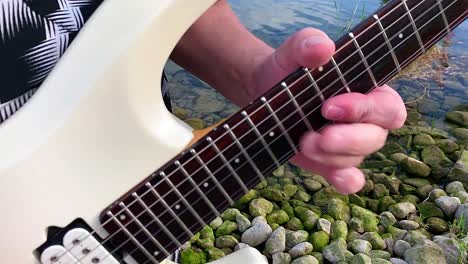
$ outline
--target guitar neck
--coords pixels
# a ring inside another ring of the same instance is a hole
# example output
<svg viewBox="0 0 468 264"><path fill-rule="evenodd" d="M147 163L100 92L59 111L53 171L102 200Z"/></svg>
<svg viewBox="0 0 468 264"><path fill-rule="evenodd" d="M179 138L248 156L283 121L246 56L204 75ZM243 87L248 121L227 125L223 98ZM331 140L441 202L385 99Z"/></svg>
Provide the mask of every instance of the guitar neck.
<svg viewBox="0 0 468 264"><path fill-rule="evenodd" d="M298 141L301 135L308 130L320 131L331 122L321 116L320 107L325 100L337 95L351 92L366 93L388 81L467 18L468 0L395 0L386 5L353 29L352 33L344 36L336 42L337 51L330 62L317 69L300 68L247 107L234 115L187 151L182 153L114 203L102 213L101 221L103 226L114 238L109 241L114 245L119 245L138 261L162 260L244 194L297 152Z"/></svg>

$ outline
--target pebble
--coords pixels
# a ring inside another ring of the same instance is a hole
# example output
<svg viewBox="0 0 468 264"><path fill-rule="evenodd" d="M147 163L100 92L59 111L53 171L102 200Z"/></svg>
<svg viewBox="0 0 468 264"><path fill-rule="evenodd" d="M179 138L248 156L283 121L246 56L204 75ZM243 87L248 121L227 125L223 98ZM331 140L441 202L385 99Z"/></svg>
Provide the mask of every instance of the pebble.
<svg viewBox="0 0 468 264"><path fill-rule="evenodd" d="M307 241L309 235L306 231L302 230L297 231L286 233L286 244L288 248L291 248L300 243L303 242Z"/></svg>
<svg viewBox="0 0 468 264"><path fill-rule="evenodd" d="M390 258L390 262L393 264L408 264L407 262L401 259L397 258Z"/></svg>
<svg viewBox="0 0 468 264"><path fill-rule="evenodd" d="M458 192L463 192L467 191L465 190L463 185L462 182L458 181L454 181L447 184L446 189L445 187L447 193L451 195L456 194Z"/></svg>
<svg viewBox="0 0 468 264"><path fill-rule="evenodd" d="M407 202L401 202L403 203L398 203L394 204L389 207L389 211L398 219L404 219L406 218L411 214L415 212L416 212L416 208L414 204Z"/></svg>
<svg viewBox="0 0 468 264"><path fill-rule="evenodd" d="M455 214L455 216L457 219L461 219L463 215L464 221L464 225L467 229L468 227L468 204L464 204L459 206Z"/></svg>
<svg viewBox="0 0 468 264"><path fill-rule="evenodd" d="M242 234L241 238L241 242L242 242L254 247L259 245L264 242L268 239L272 232L272 231L271 227L267 224L263 223L259 223L259 224L254 225L248 229Z"/></svg>
<svg viewBox="0 0 468 264"><path fill-rule="evenodd" d="M393 251L396 256L398 256L403 257L405 252L411 247L410 243L406 242L408 241L401 240L397 240L394 245Z"/></svg>
<svg viewBox="0 0 468 264"><path fill-rule="evenodd" d="M238 214L237 216L236 214L236 219L235 219L238 226L238 230L241 232L243 232L248 229L251 225L251 223L249 219L243 215L242 214Z"/></svg>
<svg viewBox="0 0 468 264"><path fill-rule="evenodd" d="M402 229L409 230L414 230L418 228L419 227L419 223L415 221L409 220L402 220L398 222L398 224Z"/></svg>
<svg viewBox="0 0 468 264"><path fill-rule="evenodd" d="M278 252L282 252L285 251L286 247L286 232L284 227L278 227L277 229L273 231L273 232L266 242L265 247L265 251L271 255Z"/></svg>
<svg viewBox="0 0 468 264"><path fill-rule="evenodd" d="M296 258L309 254L312 252L313 248L312 244L308 242L303 242L298 244L291 249L290 249L288 253L292 256L290 257Z"/></svg>
<svg viewBox="0 0 468 264"><path fill-rule="evenodd" d="M320 218L317 222L317 227L318 231L323 231L330 235L331 229L331 225L332 225L330 221L326 219L322 218Z"/></svg>
<svg viewBox="0 0 468 264"><path fill-rule="evenodd" d="M457 210L458 208L461 204L460 199L457 197L453 197L444 196L437 198L435 201L436 205L444 212L446 216L451 217L452 217Z"/></svg>
<svg viewBox="0 0 468 264"><path fill-rule="evenodd" d="M350 247L353 252L357 254L359 253L368 254L372 250L372 246L371 243L365 240L360 239L356 239L350 243Z"/></svg>
<svg viewBox="0 0 468 264"><path fill-rule="evenodd" d="M234 251L237 251L241 249L251 247L250 245L243 243L239 243L234 247Z"/></svg>
<svg viewBox="0 0 468 264"><path fill-rule="evenodd" d="M319 264L319 261L314 257L310 255L308 255L296 259L291 262L291 264Z"/></svg>
<svg viewBox="0 0 468 264"><path fill-rule="evenodd" d="M272 263L275 264L289 264L291 262L292 258L288 253L280 252L279 252L272 255Z"/></svg>

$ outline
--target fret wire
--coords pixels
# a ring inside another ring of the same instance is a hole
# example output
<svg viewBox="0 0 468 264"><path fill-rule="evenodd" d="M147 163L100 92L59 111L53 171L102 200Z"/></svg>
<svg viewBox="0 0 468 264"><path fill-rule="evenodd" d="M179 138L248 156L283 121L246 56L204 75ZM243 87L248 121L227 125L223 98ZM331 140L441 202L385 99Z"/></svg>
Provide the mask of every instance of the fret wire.
<svg viewBox="0 0 468 264"><path fill-rule="evenodd" d="M443 23L444 21L445 28L447 32L447 33L451 33L448 21L445 14L445 11L442 5L442 0L436 0L439 8L440 13L442 17Z"/></svg>
<svg viewBox="0 0 468 264"><path fill-rule="evenodd" d="M451 6L456 2L458 1L456 0L452 3L446 8L444 9L447 9ZM425 25L421 26L423 27L427 25L430 21L428 22L426 22ZM106 223L110 222L110 220L107 220ZM152 188L150 184L149 187L150 185L150 190ZM405 40L409 39L409 37L405 39ZM422 14L424 15L427 11ZM413 35L412 33L411 37ZM395 23L395 22L394 21L394 23ZM374 38L375 38L375 37L374 36ZM398 46L399 46L399 45L398 44ZM380 47L379 46L379 48L380 48ZM388 53L387 52L387 54L388 54ZM379 60L378 59L378 61L379 61ZM362 73L361 72L361 74L362 74ZM147 185L147 184L146 183L146 185ZM105 223L104 222L104 224L105 224ZM111 236L112 238L112 235ZM108 239L108 238L107 237L107 239Z"/></svg>
<svg viewBox="0 0 468 264"><path fill-rule="evenodd" d="M182 171L184 175L190 182L195 188L195 189L202 197L211 209L211 210L215 212L216 215L220 215L220 213L206 196L200 189L198 185L194 182L192 178L181 164L179 161L175 161L175 165Z"/></svg>
<svg viewBox="0 0 468 264"><path fill-rule="evenodd" d="M151 185L149 182L145 184L147 188L149 188L153 194L157 199L158 200L162 202L165 207L174 218L184 230L190 237L193 237L194 235L192 232L172 209L167 203Z"/></svg>
<svg viewBox="0 0 468 264"><path fill-rule="evenodd" d="M308 119L304 118L305 116L305 114L302 109L299 105L296 99L293 95L289 88L285 82L282 82L281 85L287 92L288 95L290 99L294 104L301 117L303 117L304 121L305 124L310 131L313 131L313 128L311 124Z"/></svg>
<svg viewBox="0 0 468 264"><path fill-rule="evenodd" d="M131 218L135 219L135 221L140 228L149 238L166 256L169 256L170 254L160 243L160 242L155 239L155 238L146 227L146 226L142 224L140 220L135 216L123 202L121 202L120 201L119 206L127 212L131 217ZM145 242L142 243L145 244Z"/></svg>
<svg viewBox="0 0 468 264"><path fill-rule="evenodd" d="M267 108L270 113L278 124L290 146L295 152L295 153L299 153L299 152L295 144L292 139L291 139L289 134L286 130L282 123L279 119L276 113L272 108L265 97L261 97L260 101L261 100Z"/></svg>
<svg viewBox="0 0 468 264"><path fill-rule="evenodd" d="M262 135L257 128L246 111L242 111L241 114L245 117L252 128L258 137L269 154L279 169L280 166L281 168L281 164L278 161L276 157L267 143L264 139Z"/></svg>
<svg viewBox="0 0 468 264"><path fill-rule="evenodd" d="M174 185L170 179L168 178L164 172L160 172L160 176L169 184L172 190L176 192L176 193L185 205L190 211L192 214L202 226L208 225L204 222L204 221L200 216L193 208L188 202L185 198L180 192Z"/></svg>
<svg viewBox="0 0 468 264"><path fill-rule="evenodd" d="M190 150L190 151L192 155L196 157L197 161L198 161L205 171L213 181L215 184L225 197L231 206L232 205L235 203L214 175L199 156L197 152L193 149Z"/></svg>
<svg viewBox="0 0 468 264"><path fill-rule="evenodd" d="M364 64L370 77L372 80L375 86L379 86L378 85L371 68L370 67L366 58L363 53L361 48L357 40L352 32L350 32L349 35L351 38Z"/></svg>
<svg viewBox="0 0 468 264"><path fill-rule="evenodd" d="M176 245L178 248L182 247L182 245L178 240L167 228L158 218L146 204L139 196L138 194L134 192L132 195L144 209L144 210L150 214L153 220L151 221L155 221L160 228L165 232Z"/></svg>
<svg viewBox="0 0 468 264"><path fill-rule="evenodd" d="M396 55L393 48L391 43L380 19L378 15L376 13L373 17L375 18L378 23L379 26L386 43L398 71L399 72L401 71L401 67Z"/></svg>
<svg viewBox="0 0 468 264"><path fill-rule="evenodd" d="M306 74L313 86L316 92L319 96L322 102L325 101L325 98L317 84L317 82L316 82L308 68L304 68L304 70Z"/></svg>
<svg viewBox="0 0 468 264"><path fill-rule="evenodd" d="M338 74L340 79L345 87L347 92L350 93L351 93L351 91L347 82L344 77L344 76L341 71L339 67L334 58L333 56L331 59L331 61Z"/></svg>
<svg viewBox="0 0 468 264"><path fill-rule="evenodd" d="M237 181L240 185L243 190L244 190L246 194L249 190L247 187L236 172L231 165L227 160L224 155L213 141L211 137L207 137L207 141L212 145L215 150L219 155L222 160L226 165L230 171L234 176Z"/></svg>
<svg viewBox="0 0 468 264"><path fill-rule="evenodd" d="M262 181L266 179L264 177L257 166L250 157L248 153L246 151L241 143L237 138L234 133L230 128L228 124L223 125L223 126L229 133L231 137L237 145L238 147L241 151L244 156L251 166L255 171Z"/></svg>
<svg viewBox="0 0 468 264"><path fill-rule="evenodd" d="M146 248L133 236L130 232L114 215L110 210L109 212L108 210L107 215L116 221L113 222L116 222L119 226L127 235L137 246L153 263L158 264L160 263L154 258L152 254L148 252Z"/></svg>
<svg viewBox="0 0 468 264"><path fill-rule="evenodd" d="M422 52L425 52L425 48L421 38L418 30L417 25L416 25L410 10L407 4L407 0L401 0L403 3L409 18L410 19L413 30L414 31L419 44L421 48Z"/></svg>

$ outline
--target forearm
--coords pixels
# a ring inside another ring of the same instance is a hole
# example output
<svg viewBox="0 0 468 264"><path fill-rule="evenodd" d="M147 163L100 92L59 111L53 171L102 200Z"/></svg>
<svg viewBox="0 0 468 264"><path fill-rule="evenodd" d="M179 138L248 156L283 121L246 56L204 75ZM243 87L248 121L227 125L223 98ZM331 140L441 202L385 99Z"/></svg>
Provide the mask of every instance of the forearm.
<svg viewBox="0 0 468 264"><path fill-rule="evenodd" d="M250 101L255 93L254 83L252 74L258 62L262 60L273 52L273 49L250 33L240 22L233 12L228 4L225 0L219 0L187 31L171 55L172 60L209 84L235 103L242 106Z"/></svg>

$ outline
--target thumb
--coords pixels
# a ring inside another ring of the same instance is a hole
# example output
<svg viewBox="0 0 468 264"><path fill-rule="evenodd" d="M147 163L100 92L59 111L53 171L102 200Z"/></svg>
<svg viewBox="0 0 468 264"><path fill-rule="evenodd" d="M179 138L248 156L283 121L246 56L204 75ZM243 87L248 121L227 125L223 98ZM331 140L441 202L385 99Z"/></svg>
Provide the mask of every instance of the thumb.
<svg viewBox="0 0 468 264"><path fill-rule="evenodd" d="M299 67L302 66L310 68L315 68L325 64L330 60L335 51L335 46L333 41L323 32L317 29L311 28L306 28L300 31L299 31L287 39L273 54L273 63L278 69L278 73L282 73L283 78Z"/></svg>

